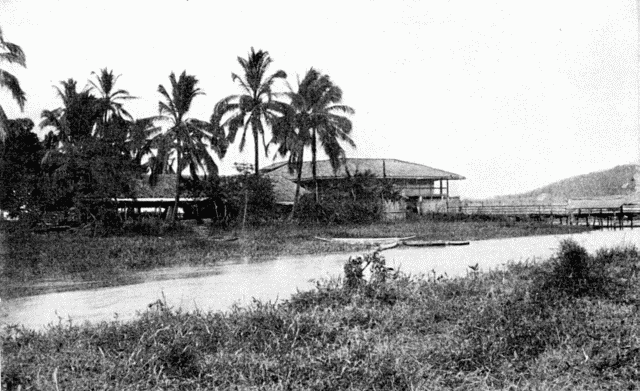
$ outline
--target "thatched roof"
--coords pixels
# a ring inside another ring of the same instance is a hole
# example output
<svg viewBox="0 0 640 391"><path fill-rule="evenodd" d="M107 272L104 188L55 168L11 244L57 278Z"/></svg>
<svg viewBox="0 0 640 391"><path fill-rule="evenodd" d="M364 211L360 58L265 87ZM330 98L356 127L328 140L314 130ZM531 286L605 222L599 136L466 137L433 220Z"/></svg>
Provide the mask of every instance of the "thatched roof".
<svg viewBox="0 0 640 391"><path fill-rule="evenodd" d="M379 159L347 158L345 164L340 167L335 173L328 160L318 160L316 167L318 180L346 177L348 173L352 175L358 172L363 173L368 171L380 178L407 179L432 179L437 180L441 179L460 180L465 178L457 174L415 163L407 162L395 159ZM266 173L277 173L289 179L293 179L295 175L288 172L287 163L276 163L261 169ZM301 180L304 182L312 179L311 162L304 162L302 172Z"/></svg>
<svg viewBox="0 0 640 391"><path fill-rule="evenodd" d="M152 187L149 183L149 178L145 177L134 180L134 193L137 198L162 198L173 199L175 196L175 190L176 178L175 174L158 175L157 183Z"/></svg>

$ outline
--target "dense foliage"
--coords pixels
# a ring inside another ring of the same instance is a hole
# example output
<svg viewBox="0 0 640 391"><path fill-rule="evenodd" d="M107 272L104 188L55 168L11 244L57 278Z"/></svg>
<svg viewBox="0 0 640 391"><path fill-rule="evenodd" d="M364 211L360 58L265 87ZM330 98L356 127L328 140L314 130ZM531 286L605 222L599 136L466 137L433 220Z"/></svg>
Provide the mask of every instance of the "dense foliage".
<svg viewBox="0 0 640 391"><path fill-rule="evenodd" d="M207 197L207 201L201 205L202 209L197 212L202 217L211 218L216 225L223 226L238 226L243 224L254 225L260 225L278 218L272 181L268 177L245 174L241 175L222 177L213 177L206 181L185 181L185 187L188 194L195 197Z"/></svg>
<svg viewBox="0 0 640 391"><path fill-rule="evenodd" d="M37 202L35 192L38 185L40 170L40 163L44 153L43 148L33 130L34 124L30 119L19 119L15 120L8 120L5 125L6 135L4 142L0 141L0 188L0 205L13 217L18 216L23 207L30 208Z"/></svg>
<svg viewBox="0 0 640 391"><path fill-rule="evenodd" d="M320 221L334 223L369 223L381 220L384 213L383 200L395 200L399 198L398 194L389 183L378 179L368 171L363 173L357 172L349 176L344 180L336 181L326 185L320 192L320 201L316 203L314 194L305 194L301 199L300 206L296 213L299 218L304 221Z"/></svg>

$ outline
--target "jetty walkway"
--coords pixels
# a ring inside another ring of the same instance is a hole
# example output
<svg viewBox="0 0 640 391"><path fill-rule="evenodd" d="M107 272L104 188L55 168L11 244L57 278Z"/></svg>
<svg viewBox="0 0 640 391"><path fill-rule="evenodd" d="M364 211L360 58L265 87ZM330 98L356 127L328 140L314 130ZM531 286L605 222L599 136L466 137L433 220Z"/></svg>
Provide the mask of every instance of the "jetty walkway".
<svg viewBox="0 0 640 391"><path fill-rule="evenodd" d="M516 218L526 218L560 224L618 228L640 226L640 202L628 202L624 200L607 199L599 200L589 199L591 200L570 200L565 203L524 202L520 203L515 202L479 201L463 201L448 208L448 213L457 213L470 215L505 216Z"/></svg>

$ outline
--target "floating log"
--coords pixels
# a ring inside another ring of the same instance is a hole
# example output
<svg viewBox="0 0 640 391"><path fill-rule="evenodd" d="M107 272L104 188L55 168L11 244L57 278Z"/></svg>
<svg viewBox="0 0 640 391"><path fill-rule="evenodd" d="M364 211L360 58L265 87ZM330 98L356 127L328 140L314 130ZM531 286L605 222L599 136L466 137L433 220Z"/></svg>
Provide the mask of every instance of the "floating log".
<svg viewBox="0 0 640 391"><path fill-rule="evenodd" d="M315 239L328 242L333 242L351 244L370 244L374 245L379 244L388 244L396 242L400 242L405 240L412 239L416 235L402 238L395 237L375 238L333 238L315 237Z"/></svg>
<svg viewBox="0 0 640 391"><path fill-rule="evenodd" d="M407 246L422 247L451 246L455 246L468 245L471 243L468 241L436 241L414 240L406 240L401 243Z"/></svg>

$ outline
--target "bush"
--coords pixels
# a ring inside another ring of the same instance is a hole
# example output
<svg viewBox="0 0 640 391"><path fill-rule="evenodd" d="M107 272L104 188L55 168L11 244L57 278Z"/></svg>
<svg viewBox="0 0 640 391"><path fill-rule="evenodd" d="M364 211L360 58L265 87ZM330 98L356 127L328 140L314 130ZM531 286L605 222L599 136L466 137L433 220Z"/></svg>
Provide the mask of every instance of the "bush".
<svg viewBox="0 0 640 391"><path fill-rule="evenodd" d="M571 239L561 241L558 253L550 261L551 268L550 272L542 272L537 280L537 289L541 294L560 293L575 297L590 296L611 296L616 284L607 274L602 256L595 258L589 255L586 249Z"/></svg>
<svg viewBox="0 0 640 391"><path fill-rule="evenodd" d="M393 279L397 278L397 273L392 273L393 269L386 266L386 261L379 251L376 251L356 257L350 257L344 266L344 270L345 276L343 288L347 293L360 292L366 297L384 303L393 305L397 299L397 295L394 288L386 283L388 279ZM368 281L364 278L364 272L370 265L370 277Z"/></svg>

